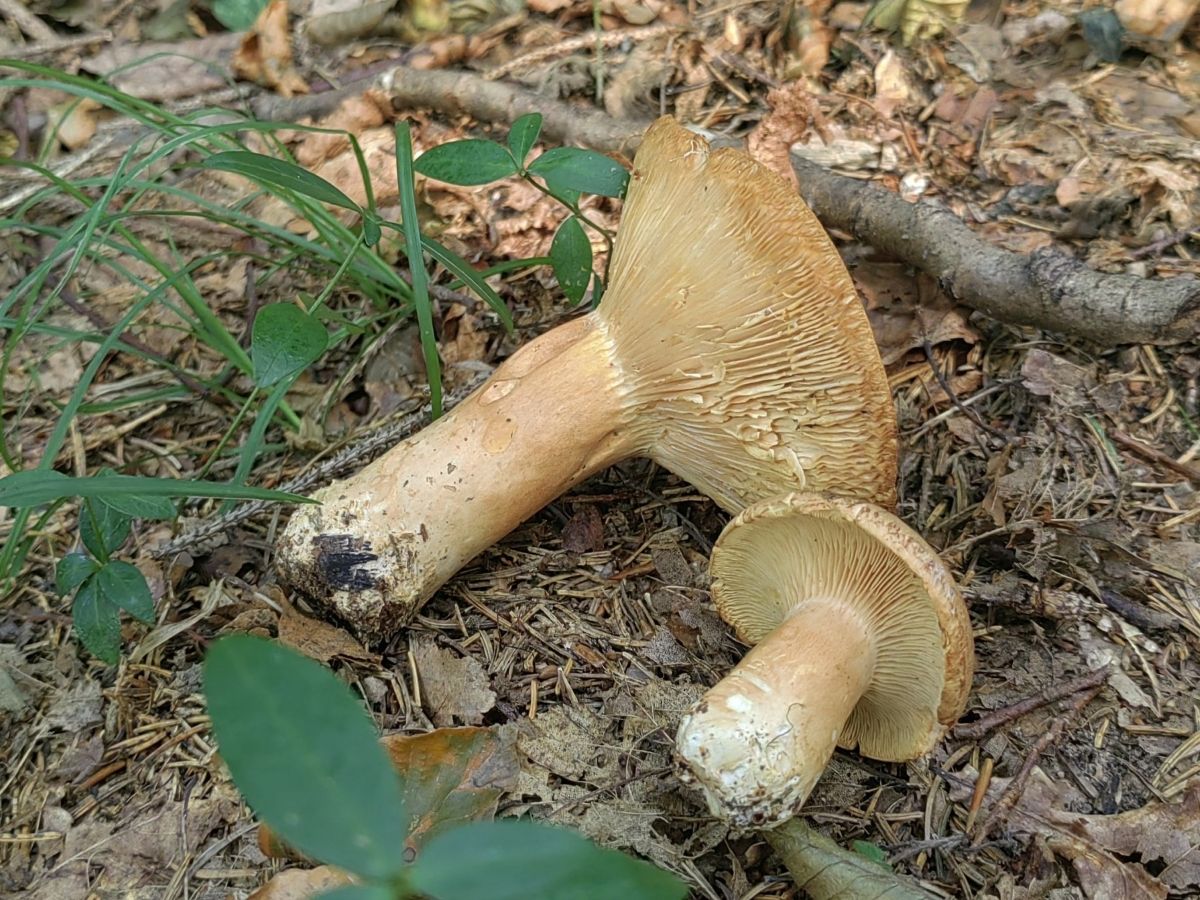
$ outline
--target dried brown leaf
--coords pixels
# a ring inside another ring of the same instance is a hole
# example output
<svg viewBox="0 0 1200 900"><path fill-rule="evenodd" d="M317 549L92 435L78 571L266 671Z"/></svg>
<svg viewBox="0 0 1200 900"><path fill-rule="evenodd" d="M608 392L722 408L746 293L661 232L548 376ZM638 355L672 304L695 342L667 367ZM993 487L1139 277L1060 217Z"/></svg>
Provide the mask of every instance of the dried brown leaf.
<svg viewBox="0 0 1200 900"><path fill-rule="evenodd" d="M175 42L104 42L103 49L82 64L85 71L104 76L113 87L138 98L158 101L195 96L224 87L227 79L222 76L243 36L236 33L222 33L199 39Z"/></svg>
<svg viewBox="0 0 1200 900"><path fill-rule="evenodd" d="M246 33L233 59L233 71L239 77L273 89L285 97L308 93L308 85L294 66L288 21L287 0L272 0L262 11L250 31Z"/></svg>
<svg viewBox="0 0 1200 900"><path fill-rule="evenodd" d="M157 806L140 804L126 807L115 821L94 814L73 822L70 813L56 806L43 811L43 822L54 823L46 827L66 831L56 862L46 876L25 896L32 900L58 900L69 897L104 896L138 898L162 896L163 872L173 871L181 859L191 858L197 849L214 831L235 820L240 806L230 796L213 795L205 798L184 800L165 800ZM54 857L53 845L42 851ZM178 827L186 820L187 828Z"/></svg>
<svg viewBox="0 0 1200 900"><path fill-rule="evenodd" d="M1025 388L1035 395L1049 397L1056 403L1067 408L1079 407L1088 403L1087 392L1094 383L1094 374L1087 369L1041 349L1036 348L1029 351L1021 367L1021 375Z"/></svg>
<svg viewBox="0 0 1200 900"><path fill-rule="evenodd" d="M95 134L98 126L96 112L102 108L98 102L89 98L73 100L52 111L52 118L58 140L66 149L74 150L85 146Z"/></svg>
<svg viewBox="0 0 1200 900"><path fill-rule="evenodd" d="M412 819L405 844L412 859L425 842L446 828L494 817L502 793L515 789L521 772L516 750L517 728L513 724L488 728L468 727L439 729L425 734L387 736L380 741L395 768L403 779L405 806ZM281 840L265 825L259 825L258 846L269 857L303 861L304 856ZM297 877L296 884L307 889L309 883ZM263 896L280 900L275 894Z"/></svg>
<svg viewBox="0 0 1200 900"><path fill-rule="evenodd" d="M966 321L968 313L937 287L936 282L924 273L913 273L905 264L867 260L852 266L851 273L856 285L864 297L868 317L885 366L900 360L909 350L922 347L927 343L932 347L945 342L958 341L974 344L979 338L978 332Z"/></svg>
<svg viewBox="0 0 1200 900"><path fill-rule="evenodd" d="M248 900L313 900L328 891L353 883L351 877L344 872L329 866L319 866L312 869L288 869L280 872L264 885L249 895Z"/></svg>
<svg viewBox="0 0 1200 900"><path fill-rule="evenodd" d="M1119 897L1134 900L1164 900L1172 889L1188 896L1200 888L1200 781L1194 781L1180 803L1153 802L1129 812L1109 816L1074 813L1068 805L1079 800L1068 786L1055 784L1041 769L1035 769L1007 821L1009 829L1043 838L1054 852L1070 860L1087 897L1101 900ZM992 803L1001 796L1011 779L993 779L987 793ZM1157 878L1146 868L1151 865L1159 872Z"/></svg>
<svg viewBox="0 0 1200 900"><path fill-rule="evenodd" d="M584 553L602 550L605 546L603 518L595 505L590 503L579 506L563 527L562 535L563 549L573 553Z"/></svg>
<svg viewBox="0 0 1200 900"><path fill-rule="evenodd" d="M413 817L407 845L419 852L420 846L446 828L494 817L499 800L504 792L515 788L520 770L516 749L517 728L514 724L490 728L468 727L440 729L421 735L397 735L384 738L382 742L394 766L404 779L406 807Z"/></svg>
<svg viewBox="0 0 1200 900"><path fill-rule="evenodd" d="M461 303L451 303L442 316L441 341L440 346L443 363L448 366L464 362L476 362L484 360L488 344L493 334L481 324L478 306L474 312Z"/></svg>
<svg viewBox="0 0 1200 900"><path fill-rule="evenodd" d="M280 642L326 665L335 658L363 665L379 665L379 656L369 652L351 635L345 630L323 621L288 610L278 621L278 634Z"/></svg>
<svg viewBox="0 0 1200 900"><path fill-rule="evenodd" d="M747 148L751 156L786 179L793 185L798 184L790 163L790 148L808 133L811 121L817 113L817 105L805 82L798 80L772 90L767 94L767 101L770 111L747 137Z"/></svg>
<svg viewBox="0 0 1200 900"><path fill-rule="evenodd" d="M436 726L446 727L461 723L475 725L482 721L483 715L495 705L496 696L480 663L473 657L461 657L452 651L439 647L429 639L418 639L412 646L413 659L419 676L423 705Z"/></svg>

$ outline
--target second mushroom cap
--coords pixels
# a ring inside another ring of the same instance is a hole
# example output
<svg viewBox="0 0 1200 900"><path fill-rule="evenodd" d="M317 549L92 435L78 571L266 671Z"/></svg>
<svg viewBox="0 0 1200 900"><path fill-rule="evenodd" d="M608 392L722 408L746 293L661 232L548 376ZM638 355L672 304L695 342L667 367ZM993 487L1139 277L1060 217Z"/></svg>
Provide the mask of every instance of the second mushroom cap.
<svg viewBox="0 0 1200 900"><path fill-rule="evenodd" d="M746 826L782 821L800 809L836 747L857 748L866 756L889 761L911 760L929 751L963 710L975 665L970 621L953 577L930 546L895 516L872 504L829 495L793 493L751 505L729 524L714 547L711 563L713 597L720 613L753 648L736 668L699 702L680 724L676 745L687 779L698 783L715 812Z"/></svg>

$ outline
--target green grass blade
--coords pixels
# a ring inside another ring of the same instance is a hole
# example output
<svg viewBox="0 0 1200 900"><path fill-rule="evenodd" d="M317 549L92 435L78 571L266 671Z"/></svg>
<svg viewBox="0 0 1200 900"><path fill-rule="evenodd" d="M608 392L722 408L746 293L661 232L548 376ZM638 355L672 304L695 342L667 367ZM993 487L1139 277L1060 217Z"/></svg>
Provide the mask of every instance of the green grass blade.
<svg viewBox="0 0 1200 900"><path fill-rule="evenodd" d="M441 368L433 322L433 312L428 290L428 274L425 267L422 237L418 218L414 184L412 147L410 126L406 121L396 124L396 159L403 229L412 280L412 294L429 383L432 416L435 420L442 415Z"/></svg>

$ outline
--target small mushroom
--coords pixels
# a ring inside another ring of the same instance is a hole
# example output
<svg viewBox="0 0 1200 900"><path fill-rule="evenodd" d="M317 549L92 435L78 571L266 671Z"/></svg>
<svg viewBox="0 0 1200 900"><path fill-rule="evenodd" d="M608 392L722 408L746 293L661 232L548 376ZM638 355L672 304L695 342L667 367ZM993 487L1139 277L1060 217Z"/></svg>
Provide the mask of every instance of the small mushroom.
<svg viewBox="0 0 1200 900"><path fill-rule="evenodd" d="M789 490L828 490L893 505L897 454L894 411L885 374L867 318L847 271L819 223L788 182L732 148L716 150L668 117L650 127L638 152L612 262L609 288L597 310L550 330L515 353L477 391L446 415L352 476L315 494L322 504L296 509L278 545L278 566L283 579L329 607L366 639L390 636L464 564L569 488L629 456L648 456L695 486L731 513L754 501Z"/></svg>
<svg viewBox="0 0 1200 900"><path fill-rule="evenodd" d="M776 824L797 813L838 745L887 762L914 759L930 751L964 709L974 669L973 639L969 618L953 577L932 548L895 516L872 504L828 495L794 493L751 505L728 524L714 547L710 565L713 599L721 615L753 650L683 718L675 742L684 780L698 784L713 812L742 827Z"/></svg>

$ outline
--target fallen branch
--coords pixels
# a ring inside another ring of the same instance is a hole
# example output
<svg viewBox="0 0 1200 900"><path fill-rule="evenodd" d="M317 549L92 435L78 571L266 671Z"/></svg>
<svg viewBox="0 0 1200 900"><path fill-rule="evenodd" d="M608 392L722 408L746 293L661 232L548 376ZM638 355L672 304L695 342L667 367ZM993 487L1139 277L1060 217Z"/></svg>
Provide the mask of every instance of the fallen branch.
<svg viewBox="0 0 1200 900"><path fill-rule="evenodd" d="M266 96L253 105L254 114L263 120L292 121L305 115L318 116L331 112L345 96L358 95L370 87L387 95L395 109L428 108L449 114L465 114L482 121L510 123L522 115L537 112L543 115L542 135L550 142L583 146L606 152L621 152L631 156L650 122L615 119L595 108L551 99L524 88L469 72L446 70L422 70L399 66L368 83L361 83L310 97L287 100Z"/></svg>
<svg viewBox="0 0 1200 900"><path fill-rule="evenodd" d="M957 301L1000 321L1074 335L1109 345L1140 342L1163 343L1183 341L1200 333L1200 280L1185 276L1161 280L1101 273L1056 249L1044 248L1027 255L1003 250L978 237L949 210L930 202L908 203L897 195L874 184L836 174L826 168L793 156L792 164L805 199L826 227L839 229L931 275ZM549 141L632 155L648 122L615 119L598 110L549 99L527 89L468 72L411 69L396 66L375 82L397 109L422 107L492 122L510 122L527 112L543 113L543 133ZM331 110L343 93L360 93L366 86L350 86L345 90L285 103L266 101L254 107L259 117L286 120L302 115Z"/></svg>
<svg viewBox="0 0 1200 900"><path fill-rule="evenodd" d="M949 210L929 202L908 203L895 194L870 183L843 176L794 155L791 161L804 198L824 225L851 233L854 237L931 275L953 299L1000 321L1080 336L1106 345L1142 342L1163 343L1185 340L1200 332L1200 281L1186 276L1154 281L1133 276L1100 273L1054 248L1042 248L1027 255L1003 250L978 237Z"/></svg>
<svg viewBox="0 0 1200 900"><path fill-rule="evenodd" d="M1041 755L1051 746L1059 740L1067 727L1100 692L1104 684L1098 684L1086 689L1075 698L1068 708L1055 717L1047 730L1042 733L1031 749L1016 776L1012 778L973 838L972 846L978 848L993 830L1005 822L1024 792L1027 783Z"/></svg>

